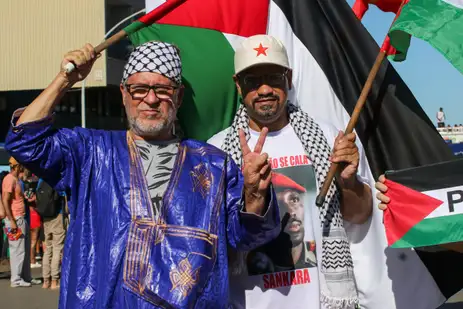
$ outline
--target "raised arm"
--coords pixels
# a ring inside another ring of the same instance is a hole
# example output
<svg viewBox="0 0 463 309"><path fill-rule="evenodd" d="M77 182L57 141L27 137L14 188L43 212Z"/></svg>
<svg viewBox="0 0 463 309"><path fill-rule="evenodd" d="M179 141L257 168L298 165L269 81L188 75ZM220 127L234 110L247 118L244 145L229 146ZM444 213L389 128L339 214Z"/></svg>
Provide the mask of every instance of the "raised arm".
<svg viewBox="0 0 463 309"><path fill-rule="evenodd" d="M16 111L12 120L12 126L6 138L5 149L22 164L27 168L47 181L52 187L59 186L60 190L65 190L80 171L80 166L85 154L84 129L67 129L53 130L52 125L52 111L66 92L77 82L83 80L89 73L96 58L92 46L88 44L84 48L66 54L61 64L61 70L49 86L29 105L24 109ZM70 62L74 63L77 69L69 75L64 72L64 66Z"/></svg>
<svg viewBox="0 0 463 309"><path fill-rule="evenodd" d="M264 244L274 239L280 232L280 224L279 211L274 192L270 184L271 180L271 170L268 160L268 154L261 154L267 132L266 128L261 134L254 151L251 151L248 146L243 132L240 132L240 140L243 153L243 176L234 162L230 159L227 166L227 186L226 201L228 217L227 228L227 233L230 246L236 249L248 251Z"/></svg>
<svg viewBox="0 0 463 309"><path fill-rule="evenodd" d="M47 88L26 108L17 122L17 125L27 122L31 122L39 120L51 115L54 108L59 102L64 95L75 83L85 79L90 72L94 62L96 59L94 49L90 44L86 44L82 49L69 52L65 55L61 65L61 69L55 78ZM70 62L75 63L76 69L72 73L67 74L64 69L65 65Z"/></svg>

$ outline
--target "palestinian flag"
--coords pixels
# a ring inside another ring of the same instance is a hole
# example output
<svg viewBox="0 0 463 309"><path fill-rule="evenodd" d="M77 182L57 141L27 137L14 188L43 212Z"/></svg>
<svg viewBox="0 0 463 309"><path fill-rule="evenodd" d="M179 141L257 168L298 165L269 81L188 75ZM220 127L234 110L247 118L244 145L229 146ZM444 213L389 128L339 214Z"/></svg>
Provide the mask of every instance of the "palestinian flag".
<svg viewBox="0 0 463 309"><path fill-rule="evenodd" d="M358 20L346 2L335 0L188 0L156 24L131 34L130 39L136 45L152 40L163 40L179 45L184 67L184 82L187 87L179 118L187 136L204 140L230 125L240 102L232 79L234 47L242 40L250 35L267 33L280 39L285 44L293 70L293 88L289 99L318 120L324 120L343 130L346 126L360 93L379 51L378 45ZM387 60L382 65L356 129L366 153L371 174L370 186L374 189L374 180L386 170L401 169L450 160L453 155L406 85ZM462 258L453 252L419 253L419 258L413 250L404 253L417 273L405 273L400 270L404 262L398 258L399 253L385 252L387 244L382 218L383 214L375 205L372 220L363 230L360 240L351 244L354 266L361 302L372 304L374 309L412 308L403 302L435 304L434 293L427 293L425 299L417 293L417 281L423 286L436 286L434 280L447 298L461 289L463 285L460 280L451 275L463 270ZM151 9L161 1L147 0L147 9ZM376 282L379 294L371 291L371 282ZM403 291L407 296L403 297L396 296L397 290ZM401 278L394 279L391 275L397 274Z"/></svg>
<svg viewBox="0 0 463 309"><path fill-rule="evenodd" d="M397 14L400 9L402 4L402 0L356 0L352 8L354 13L360 21L369 8L370 4L378 7L381 11L386 12L391 12ZM396 61L401 61L405 60L405 54L396 50L390 43L390 39L388 35L380 48L385 51L389 59Z"/></svg>
<svg viewBox="0 0 463 309"><path fill-rule="evenodd" d="M269 4L268 0L188 0L177 8L159 20L157 24L133 33L128 28L129 38L135 46L151 40L159 40L171 42L180 47L183 66L183 83L187 86L184 96L184 102L178 115L181 126L188 136L205 141L214 134L229 126L239 103L238 97L232 77L234 73L233 57L235 44L239 44L245 37L265 33L267 28ZM147 12L154 8L151 4L161 2L147 0Z"/></svg>
<svg viewBox="0 0 463 309"><path fill-rule="evenodd" d="M463 171L463 159L387 173L386 185L388 186L388 196L392 199L384 215L384 222L389 246L396 248L422 247L463 241L463 179L458 171Z"/></svg>
<svg viewBox="0 0 463 309"><path fill-rule="evenodd" d="M410 44L410 35L411 35L426 41L440 52L463 74L463 2L460 0L404 0L404 4L400 14L396 19L389 32L391 43L397 50L406 54Z"/></svg>

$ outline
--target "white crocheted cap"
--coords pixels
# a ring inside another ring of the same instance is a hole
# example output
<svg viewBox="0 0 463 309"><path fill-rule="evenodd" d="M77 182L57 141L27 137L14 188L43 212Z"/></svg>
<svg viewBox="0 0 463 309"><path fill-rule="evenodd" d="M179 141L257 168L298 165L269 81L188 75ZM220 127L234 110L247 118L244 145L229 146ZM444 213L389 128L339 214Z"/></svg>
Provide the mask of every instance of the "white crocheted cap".
<svg viewBox="0 0 463 309"><path fill-rule="evenodd" d="M235 74L237 74L255 65L268 64L272 64L281 66L290 69L288 57L286 49L282 42L276 38L269 35L255 35L244 40L240 45L235 52L234 60Z"/></svg>
<svg viewBox="0 0 463 309"><path fill-rule="evenodd" d="M172 44L165 42L151 41L136 47L132 52L124 68L122 82L123 83L132 75L139 72L151 72L160 74L168 78L177 84L180 85L182 81L182 64L178 49Z"/></svg>

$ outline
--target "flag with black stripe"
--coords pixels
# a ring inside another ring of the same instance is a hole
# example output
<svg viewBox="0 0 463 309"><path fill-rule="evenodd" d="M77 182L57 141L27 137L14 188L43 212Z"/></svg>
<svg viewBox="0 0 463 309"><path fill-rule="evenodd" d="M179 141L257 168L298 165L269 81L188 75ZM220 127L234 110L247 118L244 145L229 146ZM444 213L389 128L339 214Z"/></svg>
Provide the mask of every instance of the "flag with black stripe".
<svg viewBox="0 0 463 309"><path fill-rule="evenodd" d="M135 45L154 39L168 41L180 47L183 64L183 81L186 86L185 96L179 115L180 122L187 136L204 140L229 126L239 105L239 100L233 82L233 51L240 41L251 35L267 33L281 39L287 48L293 71L293 88L289 99L300 106L314 118L330 122L340 129L345 128L370 70L379 51L378 45L356 17L347 3L339 0L189 0L153 25L129 36ZM463 286L457 274L463 274L459 253L449 252L419 252L409 249L388 249L382 213L375 205L371 221L362 226L348 226L357 284L363 309L406 309L413 308L434 309ZM378 176L388 170L395 170L452 160L453 155L406 85L387 60L381 67L356 128L369 162L372 188ZM164 0L146 0L148 10Z"/></svg>

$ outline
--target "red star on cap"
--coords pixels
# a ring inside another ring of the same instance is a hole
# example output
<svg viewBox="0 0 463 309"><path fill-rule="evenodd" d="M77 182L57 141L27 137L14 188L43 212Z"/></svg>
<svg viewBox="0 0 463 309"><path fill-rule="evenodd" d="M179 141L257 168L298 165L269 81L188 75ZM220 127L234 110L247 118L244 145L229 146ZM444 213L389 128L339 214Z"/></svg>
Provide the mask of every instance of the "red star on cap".
<svg viewBox="0 0 463 309"><path fill-rule="evenodd" d="M257 57L262 54L262 55L267 56L266 51L269 48L267 47L263 47L261 43L260 43L259 47L253 49L258 52L257 53L256 57Z"/></svg>

